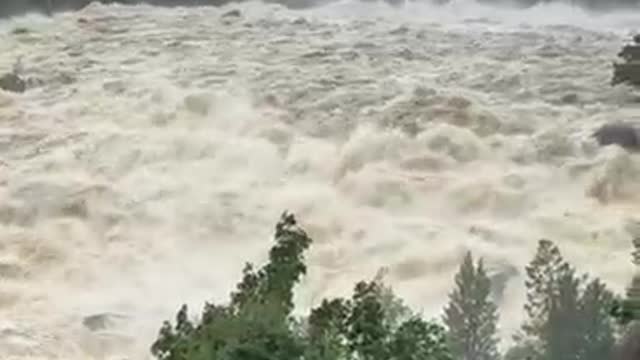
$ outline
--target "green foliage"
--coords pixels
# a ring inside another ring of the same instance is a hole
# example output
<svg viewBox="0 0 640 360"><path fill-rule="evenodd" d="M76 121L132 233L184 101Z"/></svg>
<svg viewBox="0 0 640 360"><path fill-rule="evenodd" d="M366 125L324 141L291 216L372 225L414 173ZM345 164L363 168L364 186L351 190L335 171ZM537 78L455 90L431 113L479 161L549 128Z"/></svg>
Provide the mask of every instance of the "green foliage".
<svg viewBox="0 0 640 360"><path fill-rule="evenodd" d="M348 298L324 299L302 323L292 317L294 288L307 271L304 255L313 241L298 226L293 215L284 213L275 229L275 242L270 250L268 262L257 270L250 262L243 268L242 277L225 305L206 303L199 320L190 320L186 304L180 307L173 325L167 321L163 323L157 339L151 346L152 355L161 360L454 360L494 360L499 358L496 333L498 317L496 305L490 300L491 283L481 259L475 263L471 253L467 253L455 277L455 287L450 294L444 317L448 330L434 322L425 320L411 311L383 282L380 274L370 281L361 281L355 284L352 295ZM526 267L527 301L525 307L527 318L515 345L505 355L505 360L600 360L609 357L615 340L612 321L608 310L615 302L614 296L599 280L577 275L575 269L564 260L558 248L550 240L540 240L535 256ZM640 278L635 277L624 306L618 306L616 311L630 318L637 314L631 304L640 288ZM640 264L640 240L636 240L633 260Z"/></svg>
<svg viewBox="0 0 640 360"><path fill-rule="evenodd" d="M409 311L379 279L356 283L351 299L323 300L319 307L312 309L304 327L292 318L294 288L306 271L303 254L313 242L297 225L293 215L284 213L276 227L274 244L269 253L269 262L256 271L251 263L244 267L242 279L231 294L228 306L206 303L199 323L195 325L189 320L186 304L181 307L176 317L176 325L165 322L151 348L152 354L160 360L390 360L451 360L445 340L445 332L441 326L423 320Z"/></svg>
<svg viewBox="0 0 640 360"><path fill-rule="evenodd" d="M307 358L327 360L331 359L404 360L452 360L447 346L444 328L436 323L426 321L411 313L401 300L394 296L392 290L384 285L379 278L369 282L360 281L356 284L351 299L347 300L342 299L326 300L317 308L312 311L309 318L310 354Z"/></svg>
<svg viewBox="0 0 640 360"><path fill-rule="evenodd" d="M477 262L475 267L472 255L469 251L465 257L455 278L455 289L449 296L449 303L445 309L444 321L448 328L448 341L454 357L461 360L490 360L498 358L497 343L498 345L497 330L498 315L496 305L490 300L491 282L485 271L482 259Z"/></svg>
<svg viewBox="0 0 640 360"><path fill-rule="evenodd" d="M632 279L630 284L627 289L626 298L621 301L615 301L611 309L610 313L621 325L627 325L634 321L640 320L640 274L636 274ZM633 239L634 249L632 253L632 261L640 271L640 237Z"/></svg>
<svg viewBox="0 0 640 360"><path fill-rule="evenodd" d="M152 353L160 359L167 360L180 360L189 358L192 350L189 338L193 333L194 329L193 325L188 319L188 309L186 305L182 305L176 316L176 324L173 328L168 321L164 322L160 330L160 339L152 345Z"/></svg>
<svg viewBox="0 0 640 360"><path fill-rule="evenodd" d="M366 360L381 360L389 358L388 348L385 344L389 341L390 329L384 315L384 309L380 298L381 292L379 284L375 282L360 282L356 284L352 302L353 302L351 313L348 318L349 328L347 334L350 346L350 350L360 355L359 358Z"/></svg>
<svg viewBox="0 0 640 360"><path fill-rule="evenodd" d="M617 358L621 360L636 360L640 358L640 274L636 273L627 289L626 299L622 301L616 301L612 307L611 315L624 327L624 335L620 342L618 350ZM635 266L640 268L640 237L636 237L633 241L634 249L632 253L632 260Z"/></svg>
<svg viewBox="0 0 640 360"><path fill-rule="evenodd" d="M507 350L503 357L506 360L523 360L538 359L542 358L542 354L539 352L538 347L535 343L529 339L523 339L519 338L519 334L515 335L516 343Z"/></svg>
<svg viewBox="0 0 640 360"><path fill-rule="evenodd" d="M425 360L429 359L438 360L449 360L453 359L446 342L446 333L444 328L434 323L427 322L416 316L412 316L411 318L403 322L395 332L389 346L390 358L394 360Z"/></svg>
<svg viewBox="0 0 640 360"><path fill-rule="evenodd" d="M557 292L549 298L549 303L548 316L540 321L543 324L539 338L544 343L543 348L548 358L556 360L566 360L573 359L576 351L580 349L582 335L580 331L578 322L580 321L579 304L580 280L575 276L573 268L559 275L556 279L557 286L556 288Z"/></svg>
<svg viewBox="0 0 640 360"><path fill-rule="evenodd" d="M524 337L517 339L521 348L528 348L528 353L539 359L560 360L594 360L610 357L615 341L613 325L607 311L613 303L613 296L599 280L588 281L587 276L578 276L575 271L562 257L558 248L549 240L540 240L535 257L526 268L527 303L525 309L528 319L523 325Z"/></svg>
<svg viewBox="0 0 640 360"><path fill-rule="evenodd" d="M308 338L309 344L306 355L307 359L317 360L332 359L346 359L349 353L349 349L347 344L348 320L351 310L351 305L350 301L341 299L328 300L324 299L320 306L312 310L308 319Z"/></svg>
<svg viewBox="0 0 640 360"><path fill-rule="evenodd" d="M250 303L255 302L263 304L270 303L274 306L280 306L279 312L284 316L288 316L293 309L293 289L307 270L303 255L310 245L312 241L302 229L296 227L297 223L293 215L284 213L276 226L275 233L276 244L270 250L268 263L258 271L253 271L253 264L246 264L243 273L243 280L237 285L237 289L231 296L231 305L235 311L240 311Z"/></svg>
<svg viewBox="0 0 640 360"><path fill-rule="evenodd" d="M276 226L275 243L269 254L269 262L256 272L250 263L243 269L243 278L232 295L229 306L220 306L207 303L204 308L201 322L195 328L187 318L187 309L184 304L177 315L175 330L168 322L164 324L157 339L151 347L152 354L162 360L223 359L243 360L276 359L282 360L299 358L303 351L300 338L291 330L292 320L290 314L293 308L293 287L307 271L303 255L312 242L305 232L299 228L293 215L284 213Z"/></svg>
<svg viewBox="0 0 640 360"><path fill-rule="evenodd" d="M616 341L612 322L607 311L614 302L614 296L598 278L588 283L582 294L579 305L579 313L583 338L581 343L581 348L577 349L578 359L605 359L610 357L612 348Z"/></svg>
<svg viewBox="0 0 640 360"><path fill-rule="evenodd" d="M527 276L525 283L527 289L526 294L526 303L524 307L528 320L523 324L522 329L527 336L535 338L541 336L544 331L544 327L551 308L551 301L558 292L558 285L557 278L562 276L563 273L571 270L568 264L563 260L559 250L551 241L544 239L539 241L537 251L533 259L525 269Z"/></svg>

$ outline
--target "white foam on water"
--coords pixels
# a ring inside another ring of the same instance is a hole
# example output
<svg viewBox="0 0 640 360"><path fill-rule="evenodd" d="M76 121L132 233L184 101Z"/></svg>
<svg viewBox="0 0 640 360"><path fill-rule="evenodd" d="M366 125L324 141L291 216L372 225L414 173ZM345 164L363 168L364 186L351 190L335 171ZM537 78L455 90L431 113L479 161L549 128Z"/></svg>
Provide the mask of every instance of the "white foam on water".
<svg viewBox="0 0 640 360"><path fill-rule="evenodd" d="M59 14L52 19L28 15L0 22L0 70L8 71L21 56L24 76L40 81L25 94L0 93L0 354L3 359L109 359L119 356L144 360L163 320L171 318L184 301L198 312L205 300L225 301L246 261L263 262L280 212L291 209L316 240L308 255L310 272L298 289L297 300L303 310L326 296L348 295L355 281L371 278L381 266L389 269L389 279L398 294L430 317L438 317L453 283L452 278L465 251L484 257L492 271L507 278L500 329L506 340L522 319L522 267L532 258L538 238L552 238L579 269L603 278L615 291L622 291L633 270L629 261L630 239L640 215L640 158L615 147L599 148L588 135L604 121L638 118L638 106L630 89L609 87L610 64L628 34L639 27L637 13L589 14L561 4L524 10L498 10L463 1L439 7L412 4L396 10L385 5L341 2L310 10L293 11L253 2L239 5L243 18L223 18L219 15L235 7L162 9L148 6L90 6L79 12ZM126 317L107 331L92 332L81 324L84 316L113 312ZM12 28L27 27L28 33L14 34Z"/></svg>

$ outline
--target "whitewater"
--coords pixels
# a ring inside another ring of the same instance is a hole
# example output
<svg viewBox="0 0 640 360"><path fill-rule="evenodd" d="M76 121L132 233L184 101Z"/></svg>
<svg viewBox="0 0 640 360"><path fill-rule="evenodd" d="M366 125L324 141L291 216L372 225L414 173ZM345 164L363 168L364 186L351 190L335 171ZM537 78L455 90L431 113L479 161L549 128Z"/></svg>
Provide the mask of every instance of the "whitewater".
<svg viewBox="0 0 640 360"><path fill-rule="evenodd" d="M60 13L51 18L29 15L0 21L0 72L10 71L16 62L32 86L24 95L0 91L0 359L146 359L160 325L187 302L196 315L205 301L225 301L247 261L263 263L271 243L275 224L283 210L291 210L315 240L308 254L309 273L297 290L296 301L301 312L328 296L348 296L355 281L372 278L380 268L386 269L386 279L406 302L429 317L439 318L462 256L469 250L483 258L497 282L495 296L501 307L500 332L506 343L523 318L523 266L533 257L538 238L552 239L579 270L602 278L614 291L622 292L634 271L630 261L631 237L640 234L640 156L614 146L598 147L589 134L605 121L640 120L639 95L625 87L610 87L611 63L629 36L640 29L640 14L629 12L591 14L560 4L521 10L495 9L464 1L437 7L418 3L392 9L388 5L345 1L302 11L253 2L216 8L163 8L93 4L78 12ZM94 332L82 323L88 315L111 313L115 323ZM235 8L242 16L222 16Z"/></svg>

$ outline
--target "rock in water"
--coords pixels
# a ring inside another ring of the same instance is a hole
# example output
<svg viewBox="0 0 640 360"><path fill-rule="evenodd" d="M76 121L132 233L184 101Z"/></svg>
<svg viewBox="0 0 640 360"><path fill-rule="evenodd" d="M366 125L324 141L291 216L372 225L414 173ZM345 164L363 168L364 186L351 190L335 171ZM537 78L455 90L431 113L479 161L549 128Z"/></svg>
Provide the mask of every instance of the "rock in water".
<svg viewBox="0 0 640 360"><path fill-rule="evenodd" d="M604 146L616 144L628 150L640 151L640 125L636 125L627 123L614 123L610 124L606 124L599 128L593 135L601 146Z"/></svg>
<svg viewBox="0 0 640 360"><path fill-rule="evenodd" d="M126 316L117 314L107 313L99 313L101 314L96 314L85 317L82 322L85 327L92 331L98 331L107 329L116 325L117 322L126 319Z"/></svg>
<svg viewBox="0 0 640 360"><path fill-rule="evenodd" d="M6 91L12 92L23 93L26 89L26 83L24 80L14 73L8 73L0 77L0 88Z"/></svg>
<svg viewBox="0 0 640 360"><path fill-rule="evenodd" d="M236 9L235 9L227 12L222 15L223 18L227 18L234 17L234 18L241 17L242 15L241 11Z"/></svg>

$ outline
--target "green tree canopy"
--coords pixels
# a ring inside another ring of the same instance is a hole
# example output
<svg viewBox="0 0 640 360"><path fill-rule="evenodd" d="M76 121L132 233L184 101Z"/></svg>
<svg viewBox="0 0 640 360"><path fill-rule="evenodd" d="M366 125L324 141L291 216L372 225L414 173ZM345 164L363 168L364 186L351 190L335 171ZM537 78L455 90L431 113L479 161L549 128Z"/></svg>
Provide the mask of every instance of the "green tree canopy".
<svg viewBox="0 0 640 360"><path fill-rule="evenodd" d="M548 240L539 240L536 255L526 268L527 278L525 284L527 288L527 300L525 307L527 318L522 328L524 335L516 338L520 349L526 348L528 357L547 360L596 360L610 357L615 344L614 325L608 315L608 310L613 303L614 296L598 279L590 280L587 275L578 276L575 270L562 256L557 246Z"/></svg>
<svg viewBox="0 0 640 360"><path fill-rule="evenodd" d="M490 279L486 273L482 259L478 260L475 266L471 252L467 252L457 274L455 276L455 288L449 296L449 302L445 309L444 321L448 328L448 341L454 358L461 360L493 360L498 358L497 343L498 345L497 330L498 315L496 305L490 300L491 284Z"/></svg>
<svg viewBox="0 0 640 360"><path fill-rule="evenodd" d="M269 253L268 262L256 271L251 263L244 267L242 279L231 294L228 305L206 303L199 322L189 320L186 304L179 309L174 325L164 321L157 339L151 347L152 354L160 360L386 360L451 360L443 327L433 322L426 321L409 310L378 277L372 281L356 283L351 299L324 299L318 307L312 309L305 322L292 318L294 287L307 272L304 254L313 242L299 226L292 214L284 213L276 226L275 242Z"/></svg>

